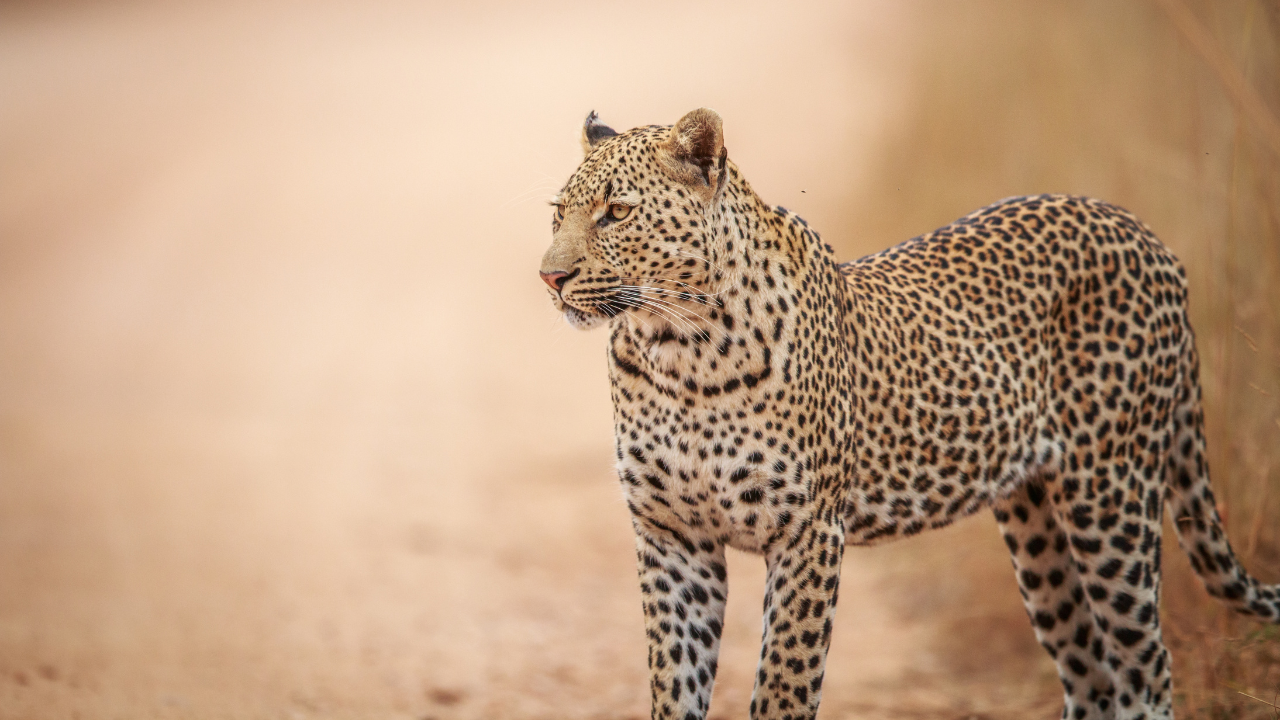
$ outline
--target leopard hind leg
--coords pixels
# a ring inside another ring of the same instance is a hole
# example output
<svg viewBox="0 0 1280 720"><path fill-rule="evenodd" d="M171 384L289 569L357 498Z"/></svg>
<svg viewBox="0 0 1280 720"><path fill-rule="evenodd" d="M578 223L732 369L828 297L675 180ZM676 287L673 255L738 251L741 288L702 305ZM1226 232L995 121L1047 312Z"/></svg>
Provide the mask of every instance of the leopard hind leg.
<svg viewBox="0 0 1280 720"><path fill-rule="evenodd" d="M1162 639L1159 611L1163 501L1164 450L1169 443L1158 436L1155 441L1127 443L1128 449L1112 456L1108 462L1096 458L1091 469L1063 473L1047 489L1058 525L1065 530L1072 563L1083 590L1084 604L1077 610L1087 612L1091 620L1089 652L1093 668L1108 676L1107 691L1078 717L1152 720L1172 717L1172 686L1170 657Z"/></svg>
<svg viewBox="0 0 1280 720"><path fill-rule="evenodd" d="M1034 477L1024 481L1007 496L1000 498L993 506L995 517L1011 554L1020 593L1037 639L1056 664L1064 692L1063 719L1111 718L1115 697L1115 685L1111 673L1103 664L1104 654L1102 639L1090 610L1081 576L1072 557L1067 529L1061 525L1049 497L1045 477Z"/></svg>

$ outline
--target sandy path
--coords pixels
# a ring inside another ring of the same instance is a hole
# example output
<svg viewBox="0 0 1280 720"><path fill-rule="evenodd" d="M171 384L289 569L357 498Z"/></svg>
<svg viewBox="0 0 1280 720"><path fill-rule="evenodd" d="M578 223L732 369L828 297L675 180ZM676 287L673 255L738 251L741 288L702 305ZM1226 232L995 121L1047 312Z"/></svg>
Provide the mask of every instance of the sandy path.
<svg viewBox="0 0 1280 720"><path fill-rule="evenodd" d="M601 335L573 333L552 314L533 272L548 239L546 197L577 163L576 126L593 106L620 125L670 121L701 104L725 114L730 149L766 198L800 209L819 227L849 224L841 209L896 105L903 67L890 39L906 21L887 3L816 5L783 17L749 6L649 4L643 18L623 17L588 3L543 12L492 1L455 14L410 3L69 7L5 6L0 12L0 488L0 718L549 718L642 717L647 711L643 642L628 522L610 471L610 424ZM904 624L882 598L883 564L855 554L846 561L840 626L828 674L826 717L880 716L926 654L921 628ZM716 711L726 717L744 716L758 639L762 570L756 558L732 557L732 594ZM912 704L941 712L955 703L944 695Z"/></svg>

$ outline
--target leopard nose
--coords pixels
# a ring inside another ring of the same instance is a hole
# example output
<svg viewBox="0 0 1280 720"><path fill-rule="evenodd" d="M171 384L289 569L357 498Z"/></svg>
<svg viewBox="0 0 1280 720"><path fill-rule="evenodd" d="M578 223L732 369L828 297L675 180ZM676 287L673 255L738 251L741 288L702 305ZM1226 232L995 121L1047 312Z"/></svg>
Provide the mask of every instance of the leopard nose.
<svg viewBox="0 0 1280 720"><path fill-rule="evenodd" d="M582 272L582 268L573 268L573 273L563 273L558 271L551 273L538 272L543 278L543 282L548 284L555 292L561 292L571 279L576 278L578 274Z"/></svg>
<svg viewBox="0 0 1280 720"><path fill-rule="evenodd" d="M554 272L540 272L539 274L543 281L553 290L559 292L562 288L566 278L568 277L568 273L560 271Z"/></svg>

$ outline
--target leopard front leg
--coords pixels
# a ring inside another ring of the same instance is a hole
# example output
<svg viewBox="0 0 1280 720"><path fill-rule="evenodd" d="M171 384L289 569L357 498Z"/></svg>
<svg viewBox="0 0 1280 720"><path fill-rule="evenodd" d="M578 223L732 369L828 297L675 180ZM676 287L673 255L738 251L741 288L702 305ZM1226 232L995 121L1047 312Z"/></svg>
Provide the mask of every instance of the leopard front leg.
<svg viewBox="0 0 1280 720"><path fill-rule="evenodd" d="M678 531L652 527L636 522L636 535L638 564L648 648L652 702L651 717L655 720L702 720L708 711L715 676L727 593L724 546L707 540L695 543Z"/></svg>
<svg viewBox="0 0 1280 720"><path fill-rule="evenodd" d="M815 718L818 709L827 653L830 643L844 543L843 525L838 512L834 522L821 522L816 518L803 525L800 531L766 553L767 583L765 592L762 648L750 710L754 720L801 720Z"/></svg>

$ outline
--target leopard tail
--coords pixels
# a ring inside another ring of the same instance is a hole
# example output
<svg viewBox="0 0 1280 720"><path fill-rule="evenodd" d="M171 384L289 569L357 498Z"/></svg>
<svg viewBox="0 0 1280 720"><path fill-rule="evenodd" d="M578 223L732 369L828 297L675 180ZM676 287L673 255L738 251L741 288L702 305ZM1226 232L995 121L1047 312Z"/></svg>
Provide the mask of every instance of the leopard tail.
<svg viewBox="0 0 1280 720"><path fill-rule="evenodd" d="M1238 560L1229 543L1210 488L1199 377L1199 362L1192 335L1188 329L1182 359L1181 380L1173 416L1173 442L1170 452L1165 495L1180 545L1209 594L1225 602L1236 612L1272 622L1280 622L1280 585L1263 584L1249 574Z"/></svg>

